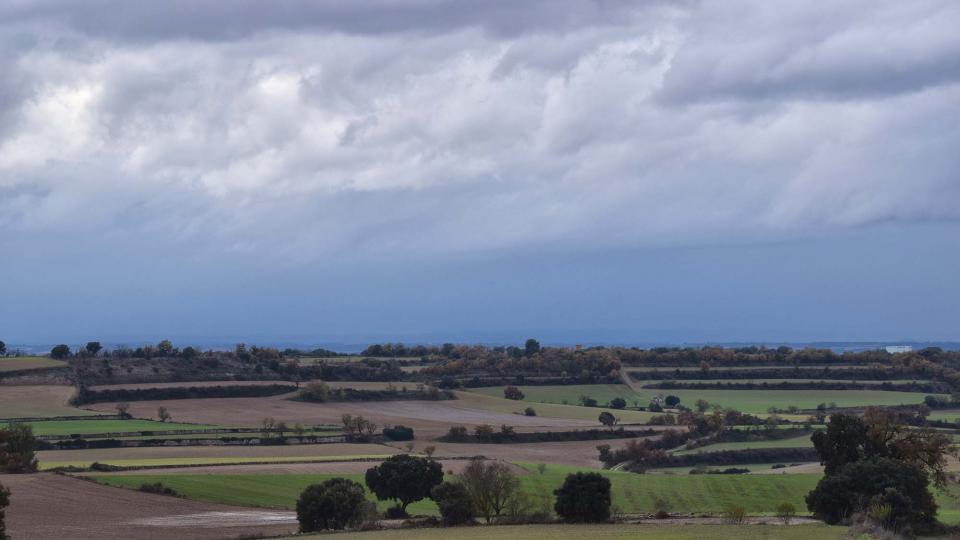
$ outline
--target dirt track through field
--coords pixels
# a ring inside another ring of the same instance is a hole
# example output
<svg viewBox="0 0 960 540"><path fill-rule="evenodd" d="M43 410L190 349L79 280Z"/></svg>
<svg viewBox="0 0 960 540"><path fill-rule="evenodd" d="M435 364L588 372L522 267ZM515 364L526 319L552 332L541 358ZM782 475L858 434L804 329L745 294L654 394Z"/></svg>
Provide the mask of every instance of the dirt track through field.
<svg viewBox="0 0 960 540"><path fill-rule="evenodd" d="M241 536L290 534L297 530L295 515L291 512L262 511L195 501L103 486L92 482L66 476L42 473L29 475L0 475L0 482L11 489L11 504L7 511L8 533L17 540L78 539L111 539L178 540L236 538Z"/></svg>

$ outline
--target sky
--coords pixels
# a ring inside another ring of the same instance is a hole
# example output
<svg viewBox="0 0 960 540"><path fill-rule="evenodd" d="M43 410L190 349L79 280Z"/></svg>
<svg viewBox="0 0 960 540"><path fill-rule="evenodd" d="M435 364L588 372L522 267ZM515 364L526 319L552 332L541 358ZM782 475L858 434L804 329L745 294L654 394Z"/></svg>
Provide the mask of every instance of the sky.
<svg viewBox="0 0 960 540"><path fill-rule="evenodd" d="M954 1L792 1L436 0L233 1L7 0L0 7L0 339L10 343L176 340L321 343L408 342L515 342L531 335L553 343L874 340L960 340L960 32L960 4Z"/></svg>

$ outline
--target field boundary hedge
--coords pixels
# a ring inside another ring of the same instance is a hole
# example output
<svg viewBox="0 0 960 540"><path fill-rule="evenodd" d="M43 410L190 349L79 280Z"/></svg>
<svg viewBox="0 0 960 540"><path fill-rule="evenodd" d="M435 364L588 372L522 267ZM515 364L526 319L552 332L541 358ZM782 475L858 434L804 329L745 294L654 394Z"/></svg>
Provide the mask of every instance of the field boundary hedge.
<svg viewBox="0 0 960 540"><path fill-rule="evenodd" d="M642 385L643 389L682 390L704 390L708 389L725 390L862 390L906 392L919 393L950 393L950 387L943 383L895 383L885 382L878 384L865 384L850 382L780 382L776 383L760 382L719 382L699 383L668 381L664 381L656 383Z"/></svg>
<svg viewBox="0 0 960 540"><path fill-rule="evenodd" d="M298 387L293 384L275 384L271 385L237 385L215 386L188 386L93 390L82 386L71 400L72 405L82 405L103 402L121 402L161 400L246 397L267 397L296 391Z"/></svg>

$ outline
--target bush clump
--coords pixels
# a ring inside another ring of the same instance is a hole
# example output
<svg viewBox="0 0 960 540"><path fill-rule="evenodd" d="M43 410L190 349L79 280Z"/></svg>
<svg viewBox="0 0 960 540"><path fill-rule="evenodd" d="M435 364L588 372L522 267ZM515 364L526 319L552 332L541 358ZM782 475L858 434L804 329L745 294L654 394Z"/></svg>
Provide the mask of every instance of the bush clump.
<svg viewBox="0 0 960 540"><path fill-rule="evenodd" d="M475 511L469 492L462 484L453 482L443 482L431 490L431 498L436 502L442 518L443 526L454 526L472 522Z"/></svg>
<svg viewBox="0 0 960 540"><path fill-rule="evenodd" d="M366 512L366 498L363 486L353 481L342 478L333 478L321 483L308 486L301 494L296 506L297 517L300 527L300 532L311 532L330 529L339 530L349 527L356 527L362 523Z"/></svg>
<svg viewBox="0 0 960 540"><path fill-rule="evenodd" d="M142 492L176 497L180 495L172 488L163 484L162 482L157 482L155 483L143 483L138 489Z"/></svg>
<svg viewBox="0 0 960 540"><path fill-rule="evenodd" d="M401 425L397 425L390 427L384 427L382 431L384 436L394 441L406 441L414 439L414 432L413 428Z"/></svg>
<svg viewBox="0 0 960 540"><path fill-rule="evenodd" d="M609 479L597 473L583 473L579 472L567 476L562 487L555 491L556 499L554 510L566 522L598 522L607 521L610 517L611 493L611 485Z"/></svg>

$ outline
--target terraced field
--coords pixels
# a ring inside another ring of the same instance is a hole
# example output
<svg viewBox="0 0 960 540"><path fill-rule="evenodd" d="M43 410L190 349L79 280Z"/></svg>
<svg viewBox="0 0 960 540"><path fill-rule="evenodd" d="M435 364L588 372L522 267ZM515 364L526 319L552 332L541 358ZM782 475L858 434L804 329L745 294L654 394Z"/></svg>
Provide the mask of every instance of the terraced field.
<svg viewBox="0 0 960 540"><path fill-rule="evenodd" d="M681 512L720 512L730 503L742 504L752 514L772 513L776 504L787 501L799 508L805 508L803 497L816 485L819 475L747 475L739 476L705 475L672 476L664 475L640 475L624 472L602 471L612 482L613 503L630 513L648 513L654 511L658 499L665 500L670 507ZM116 486L135 488L144 483L162 482L190 498L210 502L292 509L300 492L308 485L336 476L347 477L363 483L362 475L271 475L215 474L195 475L173 474L87 475L101 482ZM529 473L519 476L523 489L535 497L551 493L562 484L567 474L584 469L580 468L550 465L544 474L539 474L534 465L522 465ZM436 515L436 507L431 501L421 501L411 510L415 513Z"/></svg>
<svg viewBox="0 0 960 540"><path fill-rule="evenodd" d="M805 524L786 527L774 525L748 525L742 526L713 524L709 525L661 524L591 525L525 525L459 528L456 532L457 540L501 540L505 538L524 540L578 540L586 538L608 540L635 540L641 538L647 540L808 540L812 538L824 540L838 540L847 538L847 528L820 524ZM451 537L450 531L441 529L409 529L405 530L386 530L371 532L356 532L337 535L338 540L447 540ZM326 535L295 536L295 539L315 539L326 538Z"/></svg>
<svg viewBox="0 0 960 540"><path fill-rule="evenodd" d="M135 419L120 420L116 419L92 419L90 420L57 420L29 422L33 429L34 434L40 436L69 436L73 434L99 434L119 432L132 432L155 431L213 429L221 427L216 425L192 424ZM6 424L0 424L1 428Z"/></svg>
<svg viewBox="0 0 960 540"><path fill-rule="evenodd" d="M246 464L322 462L351 461L373 459L386 459L393 454L384 453L380 454L362 454L334 456L266 457L190 457L155 459L107 459L99 463L121 467L184 467L202 465L237 465ZM94 462L87 460L75 460L73 461L49 461L41 462L40 469L47 470L62 467L88 467Z"/></svg>
<svg viewBox="0 0 960 540"><path fill-rule="evenodd" d="M597 400L601 404L615 397L623 397L630 406L635 400L644 407L654 395L675 395L681 398L681 403L690 406L700 398L712 403L750 413L766 413L769 408L785 409L791 406L796 406L802 409L812 409L821 403L834 403L839 407L854 407L870 405L893 405L921 403L927 394L876 390L733 390L693 390L687 389L665 390L643 390L635 392L625 385L571 385L567 386L519 386L526 397L518 403L528 403L532 405L538 402L578 404L582 395L587 395ZM472 389L468 392L491 396L503 396L503 386ZM617 415L626 416L630 411L622 411Z"/></svg>
<svg viewBox="0 0 960 540"><path fill-rule="evenodd" d="M65 416L78 416L99 414L94 412L75 408L69 405L68 401L74 394L74 388L70 386L42 385L44 386L0 386L0 419L9 418Z"/></svg>
<svg viewBox="0 0 960 540"><path fill-rule="evenodd" d="M93 462L131 466L160 465L175 465L207 463L294 462L317 460L338 459L345 457L392 455L399 450L383 445L369 444L335 443L280 446L214 446L117 448L72 450L51 450L38 452L41 468L51 468L61 466L87 466Z"/></svg>
<svg viewBox="0 0 960 540"><path fill-rule="evenodd" d="M761 448L800 448L813 447L810 435L806 434L798 437L785 439L747 442L729 442L713 444L690 450L679 450L673 453L679 455L704 452L710 452L730 450L737 450Z"/></svg>
<svg viewBox="0 0 960 540"><path fill-rule="evenodd" d="M66 362L46 357L0 357L0 372L8 372L32 369L64 367L67 366Z"/></svg>

